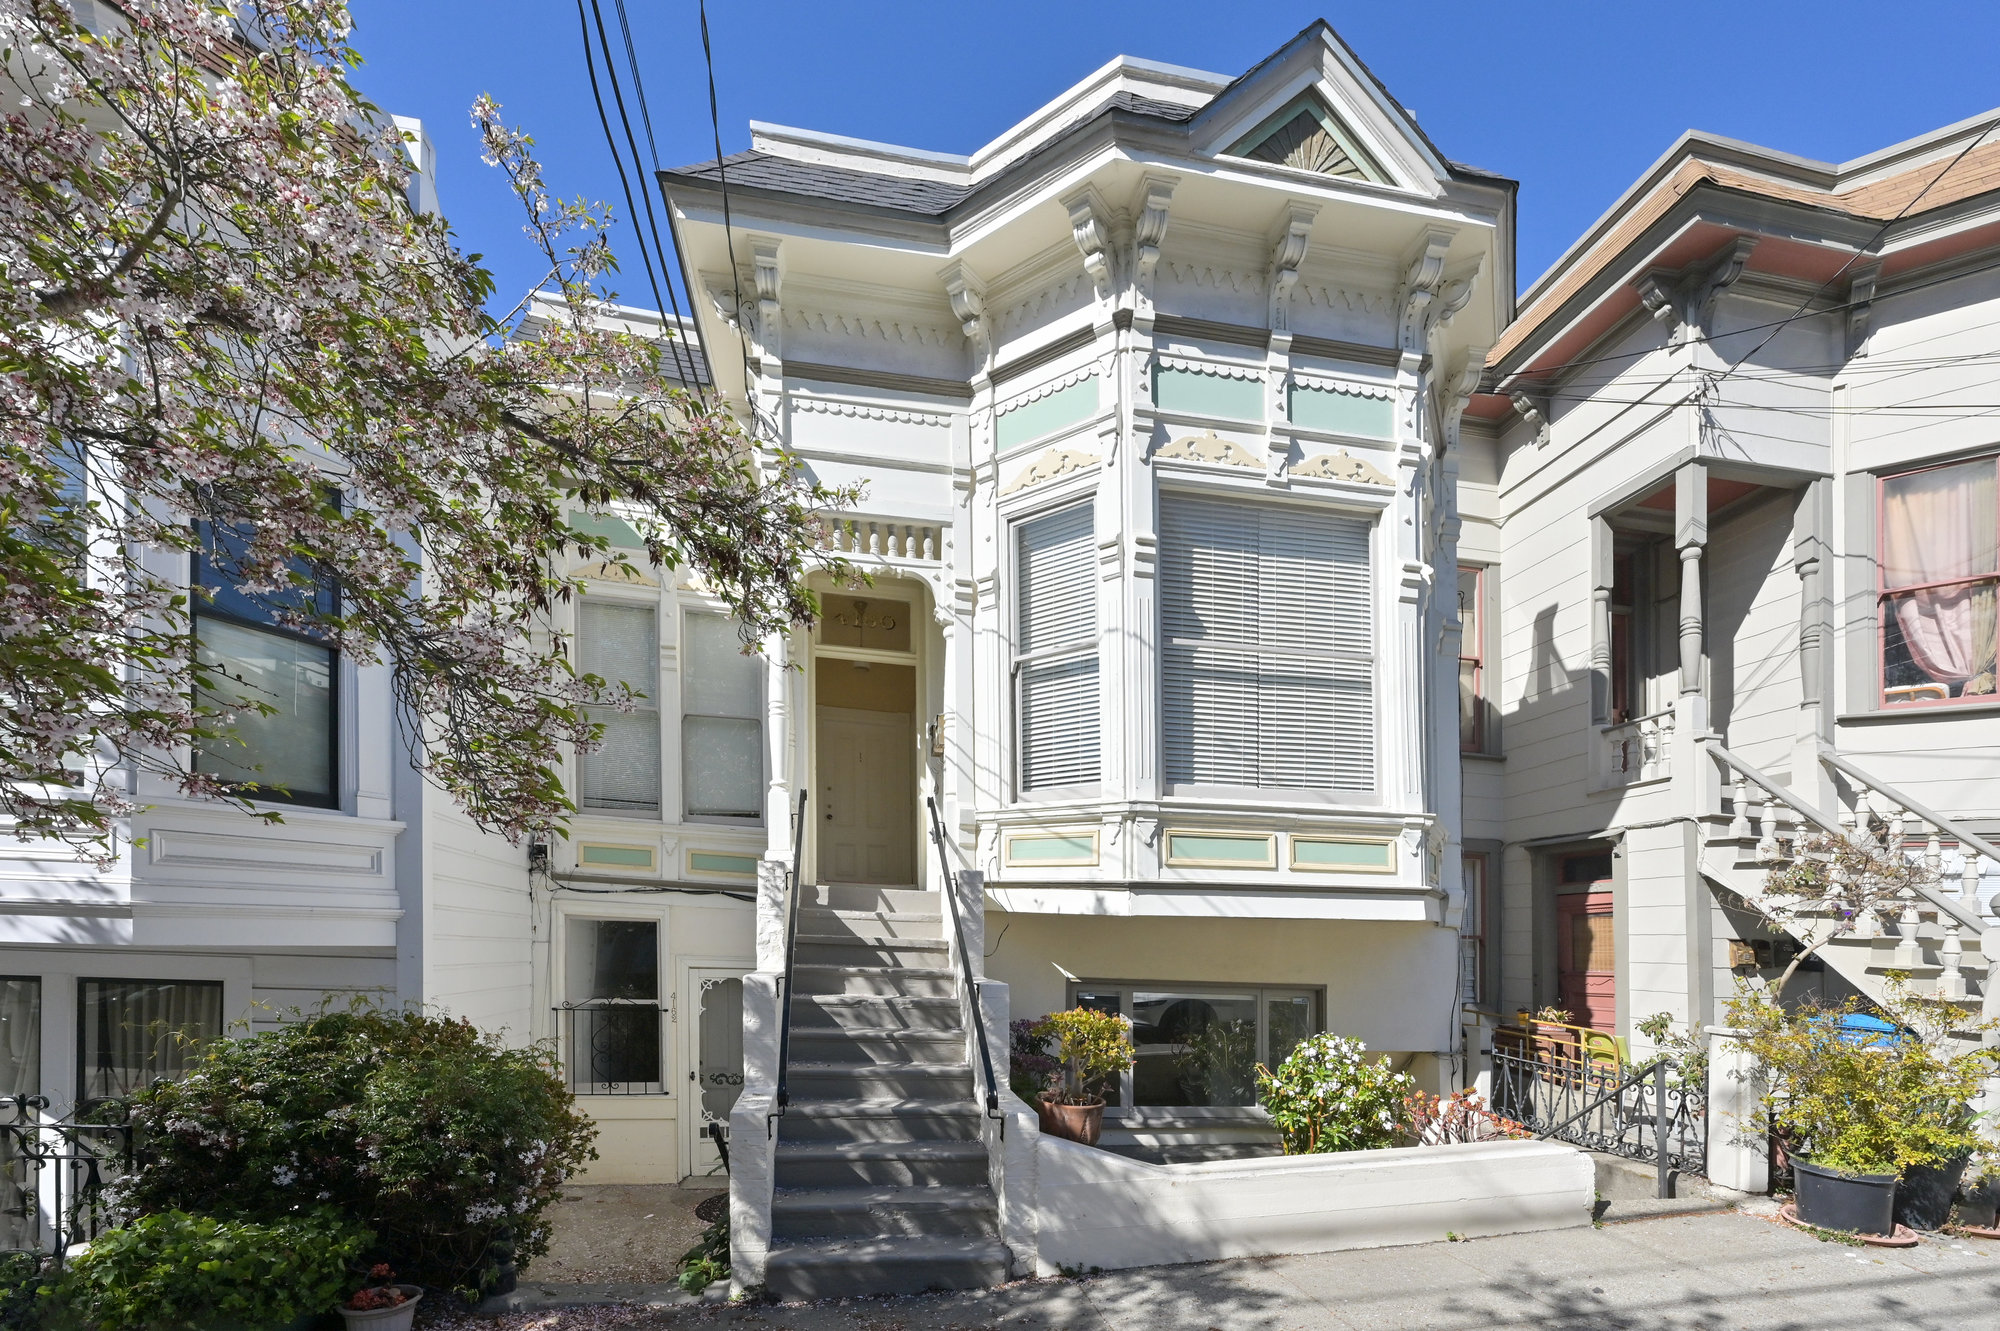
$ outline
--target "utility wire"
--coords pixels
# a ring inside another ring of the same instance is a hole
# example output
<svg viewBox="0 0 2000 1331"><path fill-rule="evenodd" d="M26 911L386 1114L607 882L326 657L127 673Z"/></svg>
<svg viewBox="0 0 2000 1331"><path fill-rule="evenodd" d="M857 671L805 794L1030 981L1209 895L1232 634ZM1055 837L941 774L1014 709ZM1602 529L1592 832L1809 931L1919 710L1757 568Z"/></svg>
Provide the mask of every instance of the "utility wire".
<svg viewBox="0 0 2000 1331"><path fill-rule="evenodd" d="M706 69L716 167L732 283L741 282L733 242L733 230L726 172L720 140L719 113L714 72L711 37L704 0L698 0L699 22ZM761 422L750 375L747 334L743 327L742 294L739 290L736 296L736 320L746 401L750 415L753 438Z"/></svg>
<svg viewBox="0 0 2000 1331"><path fill-rule="evenodd" d="M595 57L591 49L591 25L583 0L577 0L577 9L588 75L594 101L628 208L643 265L653 293L656 307L664 324L668 303L661 292L652 253L639 226L639 209L633 195L623 156L611 127L598 78ZM676 351L687 377L692 379L692 364L684 349L677 347ZM613 81L616 94L615 74L607 43L605 49L606 73ZM597 35L602 42L603 32L600 14ZM636 166L637 153L635 144L633 151ZM591 0L592 9L596 9L596 0ZM621 102L619 107L621 118L624 114Z"/></svg>

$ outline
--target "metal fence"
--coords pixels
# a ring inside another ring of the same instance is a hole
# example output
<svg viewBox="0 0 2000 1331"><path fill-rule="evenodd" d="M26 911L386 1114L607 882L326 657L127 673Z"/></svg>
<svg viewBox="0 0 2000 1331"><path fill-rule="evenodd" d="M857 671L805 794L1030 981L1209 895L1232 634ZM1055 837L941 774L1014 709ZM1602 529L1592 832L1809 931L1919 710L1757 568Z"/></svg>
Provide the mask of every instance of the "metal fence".
<svg viewBox="0 0 2000 1331"><path fill-rule="evenodd" d="M1664 1159L1665 1170L1698 1176L1706 1174L1706 1087L1683 1080L1677 1063L1663 1058L1637 1066L1574 1043L1503 1028L1494 1045L1494 1111L1542 1135L1589 1149L1657 1165Z"/></svg>
<svg viewBox="0 0 2000 1331"><path fill-rule="evenodd" d="M665 1070L667 1066L665 1043L668 1009L652 1000L599 1000L588 1003L562 1005L555 1008L559 1044L571 1091L577 1094L600 1095L666 1094Z"/></svg>
<svg viewBox="0 0 2000 1331"><path fill-rule="evenodd" d="M67 1247L91 1240L109 1226L106 1186L132 1167L134 1155L133 1130L115 1101L85 1107L80 1115L60 1119L49 1114L50 1101L42 1096L0 1097L0 1251L46 1253L60 1262Z"/></svg>

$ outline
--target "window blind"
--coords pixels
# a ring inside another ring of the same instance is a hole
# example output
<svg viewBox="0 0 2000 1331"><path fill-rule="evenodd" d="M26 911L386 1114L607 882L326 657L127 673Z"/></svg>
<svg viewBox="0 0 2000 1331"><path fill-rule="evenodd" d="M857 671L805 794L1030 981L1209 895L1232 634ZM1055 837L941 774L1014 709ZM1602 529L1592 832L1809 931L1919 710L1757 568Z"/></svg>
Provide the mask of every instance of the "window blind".
<svg viewBox="0 0 2000 1331"><path fill-rule="evenodd" d="M607 706L589 708L590 718L603 727L602 748L579 756L581 804L587 808L637 813L658 813L661 806L661 750L658 693L657 611L652 607L586 599L579 606L579 659L582 670L645 695L629 713Z"/></svg>
<svg viewBox="0 0 2000 1331"><path fill-rule="evenodd" d="M1164 758L1168 783L1365 792L1375 785L1373 620L1367 522L1299 509L1229 500L1170 497L1162 499L1160 544Z"/></svg>
<svg viewBox="0 0 2000 1331"><path fill-rule="evenodd" d="M1100 774L1096 581L1092 505L1088 500L1016 526L1016 638L1017 738L1020 786L1024 791L1096 782Z"/></svg>

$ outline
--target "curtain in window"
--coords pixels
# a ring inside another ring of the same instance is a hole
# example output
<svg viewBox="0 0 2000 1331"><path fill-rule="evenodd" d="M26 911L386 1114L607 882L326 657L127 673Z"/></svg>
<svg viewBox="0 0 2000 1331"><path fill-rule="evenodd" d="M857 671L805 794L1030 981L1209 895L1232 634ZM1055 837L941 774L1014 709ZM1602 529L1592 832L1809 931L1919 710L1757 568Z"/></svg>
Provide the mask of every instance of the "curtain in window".
<svg viewBox="0 0 2000 1331"><path fill-rule="evenodd" d="M200 1042L221 1035L223 987L219 982L83 979L79 983L80 1069L79 1101L129 1095L157 1079L178 1076L193 1062Z"/></svg>
<svg viewBox="0 0 2000 1331"><path fill-rule="evenodd" d="M658 696L657 611L652 607L586 599L579 607L579 659L582 669L615 685L624 683L643 696L629 713L609 706L589 708L590 718L603 727L602 747L579 755L581 804L587 808L640 813L660 812L661 748Z"/></svg>
<svg viewBox="0 0 2000 1331"><path fill-rule="evenodd" d="M209 616L200 616L198 658L219 686L197 692L203 705L234 711L230 737L204 743L196 755L196 770L235 783L251 783L278 790L300 800L331 803L336 793L333 787L334 651L281 633L256 629Z"/></svg>
<svg viewBox="0 0 2000 1331"><path fill-rule="evenodd" d="M721 614L691 613L685 617L683 661L683 770L687 813L696 816L756 818L761 814L764 776L761 715L763 662L757 655L746 655L734 622Z"/></svg>
<svg viewBox="0 0 2000 1331"><path fill-rule="evenodd" d="M1952 685L1980 683L1967 692L1992 693L1996 651L1996 593L1992 581L1928 587L1995 573L2000 546L2000 520L1996 519L1995 462L1983 460L1886 479L1883 486L1883 582L1886 591L1901 587L1919 588L1891 599L1892 613L1914 663L1935 681Z"/></svg>
<svg viewBox="0 0 2000 1331"><path fill-rule="evenodd" d="M0 1097L21 1097L41 1094L45 1088L41 1084L41 982L36 977L0 978Z"/></svg>

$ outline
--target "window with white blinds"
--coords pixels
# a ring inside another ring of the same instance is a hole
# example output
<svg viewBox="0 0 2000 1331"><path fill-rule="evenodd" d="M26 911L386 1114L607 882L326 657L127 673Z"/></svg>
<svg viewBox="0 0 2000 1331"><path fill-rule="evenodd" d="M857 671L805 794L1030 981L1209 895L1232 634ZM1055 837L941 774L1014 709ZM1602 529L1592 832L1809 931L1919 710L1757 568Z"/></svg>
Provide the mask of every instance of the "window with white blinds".
<svg viewBox="0 0 2000 1331"><path fill-rule="evenodd" d="M1097 595L1091 502L1085 501L1015 526L1016 625L1014 666L1019 786L1028 791L1094 783L1100 778L1099 737Z"/></svg>
<svg viewBox="0 0 2000 1331"><path fill-rule="evenodd" d="M613 686L624 683L643 696L629 713L607 705L589 708L590 719L603 727L601 748L579 754L580 806L594 810L657 815L661 808L661 748L658 670L657 610L653 607L585 598L579 605L578 654L581 671L601 677Z"/></svg>
<svg viewBox="0 0 2000 1331"><path fill-rule="evenodd" d="M1374 641L1368 522L1295 508L1230 500L1166 496L1161 499L1160 557L1164 763L1169 784L1367 792L1375 787Z"/></svg>
<svg viewBox="0 0 2000 1331"><path fill-rule="evenodd" d="M722 615L696 612L685 615L682 657L682 735L684 802L689 817L757 818L761 814L764 785L762 657L745 653L735 621Z"/></svg>

